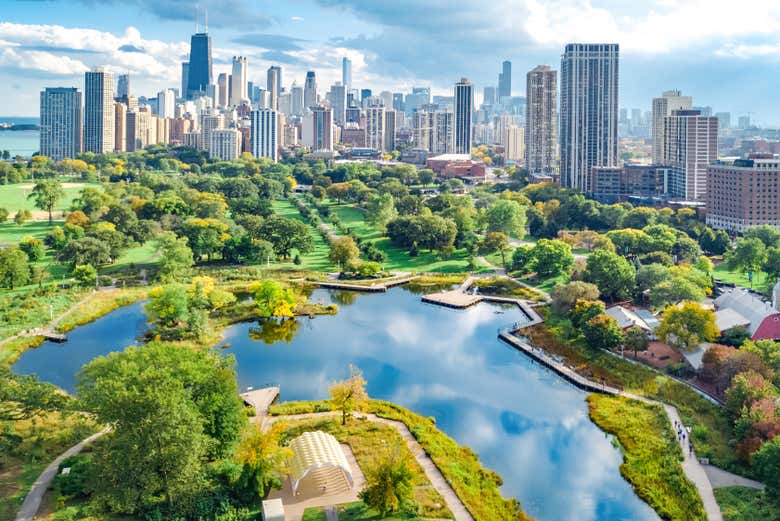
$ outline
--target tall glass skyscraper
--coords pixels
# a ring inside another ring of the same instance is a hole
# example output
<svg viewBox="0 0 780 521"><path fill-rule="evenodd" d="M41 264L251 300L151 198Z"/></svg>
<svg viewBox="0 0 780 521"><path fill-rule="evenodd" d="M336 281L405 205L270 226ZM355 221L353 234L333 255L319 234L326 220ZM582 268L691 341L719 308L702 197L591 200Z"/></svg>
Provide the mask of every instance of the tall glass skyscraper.
<svg viewBox="0 0 780 521"><path fill-rule="evenodd" d="M342 85L344 85L347 91L351 88L352 84L352 63L350 59L346 57L343 57L342 62Z"/></svg>
<svg viewBox="0 0 780 521"><path fill-rule="evenodd" d="M511 61L504 61L502 64L502 71L499 75L499 79L498 92L499 100L504 97L511 97L511 86L512 82L511 75Z"/></svg>
<svg viewBox="0 0 780 521"><path fill-rule="evenodd" d="M566 44L561 62L560 147L560 185L588 192L591 188L591 167L596 166L617 166L618 148L618 84L619 44L578 44Z"/></svg>
<svg viewBox="0 0 780 521"><path fill-rule="evenodd" d="M186 94L186 98L190 99L197 97L198 93L205 93L212 82L212 68L211 37L206 33L197 33L191 36L191 44L190 57L188 69L188 85Z"/></svg>
<svg viewBox="0 0 780 521"><path fill-rule="evenodd" d="M93 152L97 154L112 152L115 146L114 136L115 124L114 94L114 77L112 73L105 71L101 66L85 73L85 99L84 122L84 134L83 151L88 152Z"/></svg>
<svg viewBox="0 0 780 521"><path fill-rule="evenodd" d="M317 105L317 90L316 75L314 71L308 71L306 75L304 87L304 109L308 110Z"/></svg>
<svg viewBox="0 0 780 521"><path fill-rule="evenodd" d="M82 94L75 88L46 88L40 95L40 153L51 158L56 161L66 158L73 158L81 152L82 136L82 118L81 114L82 100Z"/></svg>
<svg viewBox="0 0 780 521"><path fill-rule="evenodd" d="M473 110L474 101L473 94L473 85L467 78L462 78L460 82L456 83L454 91L455 117L454 142L454 152L457 154L471 154L472 142Z"/></svg>

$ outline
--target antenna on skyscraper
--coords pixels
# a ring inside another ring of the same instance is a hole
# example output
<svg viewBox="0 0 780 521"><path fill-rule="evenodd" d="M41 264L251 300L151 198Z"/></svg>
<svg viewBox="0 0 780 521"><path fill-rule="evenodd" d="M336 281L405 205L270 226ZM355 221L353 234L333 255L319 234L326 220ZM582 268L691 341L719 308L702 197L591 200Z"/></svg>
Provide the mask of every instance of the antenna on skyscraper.
<svg viewBox="0 0 780 521"><path fill-rule="evenodd" d="M205 28L204 32L207 33L208 33L208 10L206 6L205 9L205 21L204 19Z"/></svg>
<svg viewBox="0 0 780 521"><path fill-rule="evenodd" d="M196 34L199 33L199 6L196 2L195 7L195 16L196 28L195 32Z"/></svg>

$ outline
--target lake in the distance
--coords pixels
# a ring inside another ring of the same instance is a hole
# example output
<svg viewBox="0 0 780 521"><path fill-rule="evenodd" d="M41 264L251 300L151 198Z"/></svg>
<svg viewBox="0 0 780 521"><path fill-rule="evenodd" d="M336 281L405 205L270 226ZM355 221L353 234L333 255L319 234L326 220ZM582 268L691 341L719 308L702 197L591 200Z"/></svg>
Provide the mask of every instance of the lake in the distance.
<svg viewBox="0 0 780 521"><path fill-rule="evenodd" d="M18 155L29 157L40 150L40 132L37 130L23 130L13 131L0 128L0 151L8 149L12 158ZM38 124L38 118L22 117L0 117L0 123L25 124Z"/></svg>
<svg viewBox="0 0 780 521"><path fill-rule="evenodd" d="M586 395L497 339L497 329L521 318L520 310L484 304L460 311L422 303L419 296L399 288L383 294L361 294L316 290L310 299L317 302L339 302L339 314L299 320L297 330L281 331L248 323L229 327L224 340L232 346L224 351L236 357L240 388L280 383L282 400L326 399L329 383L347 376L349 363L363 370L371 397L394 401L423 415L436 417L438 426L462 444L473 447L486 467L498 471L504 479L503 494L518 498L527 514L544 521L642 521L659 519L653 511L637 497L618 471L622 455L587 417ZM142 304L136 304L70 332L67 345L47 344L23 354L13 369L22 373L34 373L72 391L75 372L93 357L132 344L143 326Z"/></svg>

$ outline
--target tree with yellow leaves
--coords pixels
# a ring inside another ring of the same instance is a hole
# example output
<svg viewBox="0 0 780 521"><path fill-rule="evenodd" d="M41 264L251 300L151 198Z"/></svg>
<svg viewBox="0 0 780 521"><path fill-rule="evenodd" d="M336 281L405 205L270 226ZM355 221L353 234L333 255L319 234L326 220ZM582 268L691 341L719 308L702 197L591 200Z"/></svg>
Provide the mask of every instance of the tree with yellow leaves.
<svg viewBox="0 0 780 521"><path fill-rule="evenodd" d="M350 376L345 380L332 384L329 389L331 396L331 401L334 407L342 412L342 425L346 424L347 415L361 408L364 403L368 400L368 396L365 387L367 383L363 376L362 372L354 366L350 364Z"/></svg>
<svg viewBox="0 0 780 521"><path fill-rule="evenodd" d="M268 317L272 317L289 318L294 316L295 297L293 291L288 288L284 288L278 281L271 279L255 282L249 285L249 290L253 295L261 316Z"/></svg>
<svg viewBox="0 0 780 521"><path fill-rule="evenodd" d="M283 427L278 423L265 433L257 423L251 423L245 430L236 452L236 462L243 466L236 489L242 500L248 503L266 498L272 489L281 489L283 484L283 478L289 471L287 463L292 455L291 449L279 445L278 441Z"/></svg>

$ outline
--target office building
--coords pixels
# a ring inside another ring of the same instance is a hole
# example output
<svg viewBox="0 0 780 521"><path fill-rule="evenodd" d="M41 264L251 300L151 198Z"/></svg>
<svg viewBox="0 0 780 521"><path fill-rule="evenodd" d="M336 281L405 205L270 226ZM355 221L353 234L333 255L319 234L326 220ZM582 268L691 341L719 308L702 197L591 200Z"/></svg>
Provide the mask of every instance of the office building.
<svg viewBox="0 0 780 521"><path fill-rule="evenodd" d="M234 56L232 60L232 70L230 84L230 97L229 104L232 106L239 106L243 101L248 101L247 82L247 58L242 56Z"/></svg>
<svg viewBox="0 0 780 521"><path fill-rule="evenodd" d="M131 152L144 149L147 146L156 142L156 131L157 133L156 121L153 121L151 111L146 107L141 107L139 110L126 113L126 151Z"/></svg>
<svg viewBox="0 0 780 521"><path fill-rule="evenodd" d="M114 102L115 122L115 131L114 129L115 146L114 150L117 152L122 152L126 151L127 137L127 106L121 102Z"/></svg>
<svg viewBox="0 0 780 521"><path fill-rule="evenodd" d="M665 143L665 118L671 115L674 110L690 110L692 106L692 97L688 96L682 96L681 91L677 90L664 91L662 96L654 98L652 104L652 136L653 142L652 157L652 161L657 164L663 164L667 162L664 157ZM632 116L632 124L634 123Z"/></svg>
<svg viewBox="0 0 780 521"><path fill-rule="evenodd" d="M311 107L318 106L316 75L314 71L308 71L306 75L303 93L304 110L311 110Z"/></svg>
<svg viewBox="0 0 780 521"><path fill-rule="evenodd" d="M499 75L498 84L498 101L501 101L505 98L511 97L512 84L511 71L511 61L504 61L502 64L502 71Z"/></svg>
<svg viewBox="0 0 780 521"><path fill-rule="evenodd" d="M691 201L705 201L707 192L707 167L717 159L718 119L711 116L704 116L697 110L677 110L665 118L665 141L664 162L672 167L669 188L669 195Z"/></svg>
<svg viewBox="0 0 780 521"><path fill-rule="evenodd" d="M587 192L590 188L588 183L592 166L617 166L618 154L618 106L619 44L575 44L566 44L561 63L560 124L560 185Z"/></svg>
<svg viewBox="0 0 780 521"><path fill-rule="evenodd" d="M731 128L731 112L717 112L713 115L718 119L719 125L719 130L727 130Z"/></svg>
<svg viewBox="0 0 780 521"><path fill-rule="evenodd" d="M181 86L182 98L187 99L189 84L189 62L182 62L181 71Z"/></svg>
<svg viewBox="0 0 780 521"><path fill-rule="evenodd" d="M263 109L253 110L250 117L251 125L251 130L250 151L256 157L264 157L269 158L275 162L278 160L279 137L279 122L277 112L272 109L265 108Z"/></svg>
<svg viewBox="0 0 780 521"><path fill-rule="evenodd" d="M229 84L228 75L225 73L220 73L218 77L216 91L216 95L215 104L219 107L224 108L228 106L229 100Z"/></svg>
<svg viewBox="0 0 780 521"><path fill-rule="evenodd" d="M541 65L536 67L527 74L527 89L525 145L525 155L526 167L530 175L557 176L557 72L549 66Z"/></svg>
<svg viewBox="0 0 780 521"><path fill-rule="evenodd" d="M393 93L393 100L392 107L395 111L399 112L404 110L404 95L401 93Z"/></svg>
<svg viewBox="0 0 780 521"><path fill-rule="evenodd" d="M668 192L668 185L671 175L671 168L665 165L636 165L626 164L621 167L607 167L593 166L591 177L591 196L604 203L616 203L638 198L648 200L665 196Z"/></svg>
<svg viewBox="0 0 780 521"><path fill-rule="evenodd" d="M112 74L99 67L85 73L85 98L83 151L100 154L111 152L115 149L114 134L115 121L114 116L114 78Z"/></svg>
<svg viewBox="0 0 780 521"><path fill-rule="evenodd" d="M316 105L311 107L303 119L302 126L302 145L309 147L313 152L322 151L329 151L333 150L333 114L330 108Z"/></svg>
<svg viewBox="0 0 780 521"><path fill-rule="evenodd" d="M67 158L75 158L82 150L82 94L77 88L46 88L40 95L40 153L57 161Z"/></svg>
<svg viewBox="0 0 780 521"><path fill-rule="evenodd" d="M267 90L269 93L269 107L275 111L279 110L278 98L281 93L282 77L281 79L282 73L281 67L277 66L271 66L267 71Z"/></svg>
<svg viewBox="0 0 780 521"><path fill-rule="evenodd" d="M294 82L293 83L290 90L291 96L291 111L292 115L297 116L303 115L305 107L304 102L304 91L303 87L299 86Z"/></svg>
<svg viewBox="0 0 780 521"><path fill-rule="evenodd" d="M208 151L210 143L210 133L215 130L220 130L225 128L225 123L224 116L220 114L202 113L200 117L200 139L199 148Z"/></svg>
<svg viewBox="0 0 780 521"><path fill-rule="evenodd" d="M158 92L157 103L157 114L162 118L175 118L175 95L173 91L169 89Z"/></svg>
<svg viewBox="0 0 780 521"><path fill-rule="evenodd" d="M129 97L131 93L130 88L130 74L121 74L117 76L117 89L116 98L125 98Z"/></svg>
<svg viewBox="0 0 780 521"><path fill-rule="evenodd" d="M338 82L332 86L329 93L329 98L333 113L334 123L343 126L346 121L346 87L342 83Z"/></svg>
<svg viewBox="0 0 780 521"><path fill-rule="evenodd" d="M203 95L207 92L208 86L213 83L212 68L212 57L211 38L206 32L192 35L191 42L190 56L187 75L187 89L184 93L185 99L192 99Z"/></svg>
<svg viewBox="0 0 780 521"><path fill-rule="evenodd" d="M505 152L504 156L506 160L517 162L525 161L525 129L522 127L511 125L506 128L504 135L505 147Z"/></svg>
<svg viewBox="0 0 780 521"><path fill-rule="evenodd" d="M350 59L346 57L343 57L342 62L342 84L346 90L350 89L352 85L352 63Z"/></svg>
<svg viewBox="0 0 780 521"><path fill-rule="evenodd" d="M427 111L415 111L412 118L413 126L413 138L416 148L423 149L429 152L433 155L438 155L451 153L453 149L453 136L454 114L451 112Z"/></svg>
<svg viewBox="0 0 780 521"><path fill-rule="evenodd" d="M717 162L708 166L707 180L708 186L706 201L706 224L717 229L722 229L732 232L743 232L752 226L768 225L780 228L780 159L742 159L730 162Z"/></svg>
<svg viewBox="0 0 780 521"><path fill-rule="evenodd" d="M386 108L384 113L385 117L384 128L384 151L391 152L396 149L396 140L397 120L398 114L396 111Z"/></svg>
<svg viewBox="0 0 780 521"><path fill-rule="evenodd" d="M496 102L497 88L493 86L485 86L483 89L483 104L493 106Z"/></svg>
<svg viewBox="0 0 780 521"><path fill-rule="evenodd" d="M208 149L210 158L225 161L230 161L239 158L241 154L242 135L237 129L217 129L209 132L209 144Z"/></svg>
<svg viewBox="0 0 780 521"><path fill-rule="evenodd" d="M385 109L383 105L372 106L366 109L365 142L365 146L379 151L385 151Z"/></svg>
<svg viewBox="0 0 780 521"><path fill-rule="evenodd" d="M467 78L463 78L455 86L455 117L454 140L454 152L457 154L471 154L472 142L473 114L473 85Z"/></svg>

